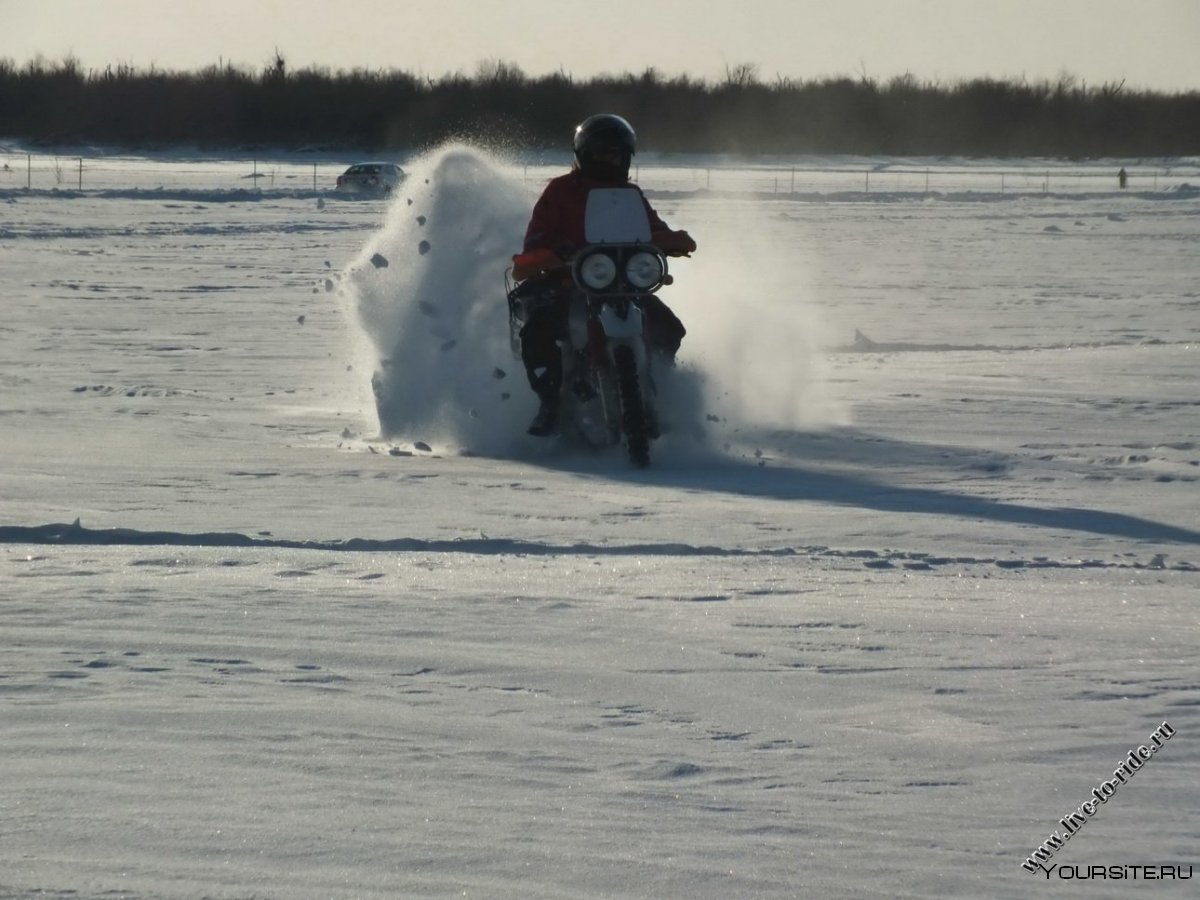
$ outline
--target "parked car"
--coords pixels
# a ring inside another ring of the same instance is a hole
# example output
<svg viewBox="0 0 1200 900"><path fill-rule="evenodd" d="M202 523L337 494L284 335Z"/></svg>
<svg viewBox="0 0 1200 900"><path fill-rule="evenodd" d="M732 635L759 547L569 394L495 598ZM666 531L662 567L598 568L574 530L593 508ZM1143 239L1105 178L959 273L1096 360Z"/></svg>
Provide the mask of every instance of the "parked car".
<svg viewBox="0 0 1200 900"><path fill-rule="evenodd" d="M352 165L342 174L337 177L336 187L337 191L363 193L375 193L387 196L404 180L405 174L399 166L391 163L370 162Z"/></svg>

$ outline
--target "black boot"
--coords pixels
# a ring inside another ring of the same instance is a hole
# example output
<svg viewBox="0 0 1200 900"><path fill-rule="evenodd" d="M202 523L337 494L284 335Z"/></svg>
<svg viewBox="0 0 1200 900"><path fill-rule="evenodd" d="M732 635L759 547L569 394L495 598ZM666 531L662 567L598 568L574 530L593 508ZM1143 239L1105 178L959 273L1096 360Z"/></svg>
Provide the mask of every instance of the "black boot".
<svg viewBox="0 0 1200 900"><path fill-rule="evenodd" d="M543 437L553 434L557 425L558 411L558 403L557 398L551 399L543 398L538 411L528 428L527 433L534 436Z"/></svg>

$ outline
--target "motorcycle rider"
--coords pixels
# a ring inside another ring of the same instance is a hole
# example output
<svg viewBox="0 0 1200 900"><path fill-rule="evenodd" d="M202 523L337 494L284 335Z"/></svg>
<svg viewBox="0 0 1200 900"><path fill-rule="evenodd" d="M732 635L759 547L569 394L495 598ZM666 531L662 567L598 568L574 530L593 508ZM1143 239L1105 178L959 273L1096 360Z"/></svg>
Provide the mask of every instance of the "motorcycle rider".
<svg viewBox="0 0 1200 900"><path fill-rule="evenodd" d="M573 144L575 161L570 171L551 180L536 203L525 235L523 253L514 258L513 277L518 281L537 279L531 287L542 290L545 303L535 307L520 332L522 357L530 384L540 400L540 407L528 430L530 435L547 436L555 430L563 372L561 353L556 341L565 336L568 307L573 287L569 265L572 254L587 243L584 231L587 196L592 188L630 187L642 191L629 181L629 170L636 147L636 134L627 120L615 114L595 114L576 127ZM645 317L645 332L648 347L672 363L685 333L684 325L658 297L649 293L639 298ZM670 229L642 194L651 228L651 241L668 255L689 255L697 245L687 232ZM539 263L522 263L519 259L532 251L542 251Z"/></svg>

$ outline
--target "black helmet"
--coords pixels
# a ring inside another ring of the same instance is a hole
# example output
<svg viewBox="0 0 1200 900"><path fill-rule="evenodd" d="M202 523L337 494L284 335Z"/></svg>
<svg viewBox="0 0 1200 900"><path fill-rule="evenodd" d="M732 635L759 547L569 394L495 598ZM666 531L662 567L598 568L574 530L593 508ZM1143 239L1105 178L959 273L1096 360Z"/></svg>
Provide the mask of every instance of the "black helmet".
<svg viewBox="0 0 1200 900"><path fill-rule="evenodd" d="M574 154L580 168L585 174L603 178L627 178L632 156L636 151L636 133L628 121L620 116L612 114L597 114L589 117L577 126L574 136ZM618 149L621 159L619 171L606 164L595 160L596 151L603 149Z"/></svg>

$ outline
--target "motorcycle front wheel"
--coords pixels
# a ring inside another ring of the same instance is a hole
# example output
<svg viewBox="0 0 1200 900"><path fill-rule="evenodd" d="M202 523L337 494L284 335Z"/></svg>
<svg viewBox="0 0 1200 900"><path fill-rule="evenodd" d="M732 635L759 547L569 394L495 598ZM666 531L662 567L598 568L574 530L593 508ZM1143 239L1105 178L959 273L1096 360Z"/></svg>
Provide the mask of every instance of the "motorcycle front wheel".
<svg viewBox="0 0 1200 900"><path fill-rule="evenodd" d="M649 465L649 437L647 433L645 412L636 360L632 348L625 346L619 346L612 350L620 399L621 421L631 462L640 469Z"/></svg>

